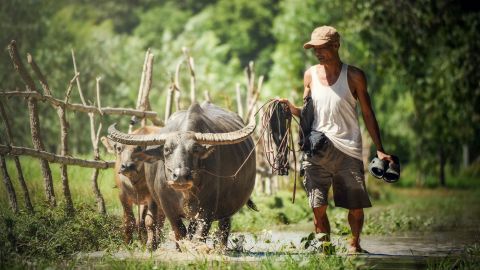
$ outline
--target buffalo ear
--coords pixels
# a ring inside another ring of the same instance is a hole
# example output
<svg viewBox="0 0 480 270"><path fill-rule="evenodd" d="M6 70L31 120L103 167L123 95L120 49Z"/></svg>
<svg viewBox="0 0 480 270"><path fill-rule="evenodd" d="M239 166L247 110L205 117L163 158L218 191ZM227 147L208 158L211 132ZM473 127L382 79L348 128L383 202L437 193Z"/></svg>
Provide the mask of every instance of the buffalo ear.
<svg viewBox="0 0 480 270"><path fill-rule="evenodd" d="M103 135L100 139L102 143L105 147L106 148L108 153L115 154L115 150L113 145L113 141L112 141L106 137L104 136Z"/></svg>
<svg viewBox="0 0 480 270"><path fill-rule="evenodd" d="M141 161L143 161L147 163L153 163L159 160L163 160L163 145L159 145L161 146L157 146L150 148L146 149L146 150L135 153L132 154L132 158L137 159Z"/></svg>
<svg viewBox="0 0 480 270"><path fill-rule="evenodd" d="M214 146L210 145L206 145L205 148L206 148L205 153L204 151L200 157L200 159L205 159L207 158L214 152L215 148Z"/></svg>

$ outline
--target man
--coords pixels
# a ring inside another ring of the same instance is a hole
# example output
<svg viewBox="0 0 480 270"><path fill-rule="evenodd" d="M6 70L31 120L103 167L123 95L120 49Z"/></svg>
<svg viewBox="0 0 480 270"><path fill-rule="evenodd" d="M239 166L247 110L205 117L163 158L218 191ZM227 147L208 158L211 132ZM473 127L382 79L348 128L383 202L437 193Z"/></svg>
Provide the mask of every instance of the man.
<svg viewBox="0 0 480 270"><path fill-rule="evenodd" d="M356 110L356 104L358 99L367 129L377 149L377 156L381 159L392 161L391 156L386 154L382 146L378 124L370 102L365 75L361 69L343 63L340 58L338 52L340 45L340 36L336 29L330 26L320 26L313 31L310 41L304 44L305 49L312 48L319 63L308 69L304 75L304 99L311 95L314 111L314 120L312 126L312 131L324 132L328 140L319 153L305 159L303 163L305 170L305 178L304 183L314 215L315 233L326 233L325 240L329 241L330 231L330 225L326 212L328 204L327 200L329 188L333 185L333 189L335 205L348 209L348 220L352 233L352 237L348 249L349 253L365 252L360 245L360 236L364 221L364 215L363 208L372 207L368 196L365 185L362 157L362 145ZM286 99L278 99L288 105L293 114L300 117L302 107L297 107Z"/></svg>

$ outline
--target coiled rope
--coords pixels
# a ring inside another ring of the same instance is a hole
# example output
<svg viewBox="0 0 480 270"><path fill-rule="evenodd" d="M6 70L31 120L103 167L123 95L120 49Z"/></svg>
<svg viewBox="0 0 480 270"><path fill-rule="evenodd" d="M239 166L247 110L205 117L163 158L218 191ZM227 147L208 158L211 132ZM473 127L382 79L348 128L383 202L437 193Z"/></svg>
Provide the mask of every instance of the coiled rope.
<svg viewBox="0 0 480 270"><path fill-rule="evenodd" d="M253 117L256 117L263 108L265 108L260 121L261 125L260 134L249 154L233 175L218 175L204 168L199 169L197 170L219 178L230 178L235 180L238 174L246 163L257 147L260 141L263 140L263 148L265 159L270 167L272 168L272 173L277 173L281 175L287 175L290 167L289 163L288 154L292 152L294 165L294 186L292 200L293 204L295 201L297 174L297 166L296 151L294 145L292 133L291 122L292 118L299 125L298 121L294 118L293 118L288 106L274 99L271 99L262 105L256 112ZM286 128L282 134L276 134L272 128L271 120L277 110L284 110L283 116L277 117L278 124Z"/></svg>

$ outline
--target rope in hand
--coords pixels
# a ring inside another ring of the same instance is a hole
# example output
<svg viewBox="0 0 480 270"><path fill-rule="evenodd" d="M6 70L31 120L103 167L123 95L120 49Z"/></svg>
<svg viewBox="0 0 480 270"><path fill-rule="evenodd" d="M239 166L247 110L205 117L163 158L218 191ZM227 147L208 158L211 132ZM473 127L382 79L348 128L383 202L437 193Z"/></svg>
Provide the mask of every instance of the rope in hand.
<svg viewBox="0 0 480 270"><path fill-rule="evenodd" d="M263 141L264 142L263 147L265 159L270 167L272 168L272 173L276 173L280 175L288 175L288 171L290 167L288 155L291 152L293 156L294 168L294 185L292 199L293 204L295 201L296 187L297 177L296 156L292 133L291 122L292 118L292 113L287 105L276 100L272 100L266 104L266 108L261 120L262 128L268 130L266 137Z"/></svg>

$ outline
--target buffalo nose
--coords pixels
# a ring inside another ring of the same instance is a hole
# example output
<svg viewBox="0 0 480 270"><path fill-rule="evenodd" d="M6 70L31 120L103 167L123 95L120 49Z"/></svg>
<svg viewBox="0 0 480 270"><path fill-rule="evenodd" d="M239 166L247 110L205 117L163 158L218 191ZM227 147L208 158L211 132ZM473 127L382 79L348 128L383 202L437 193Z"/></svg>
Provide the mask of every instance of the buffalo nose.
<svg viewBox="0 0 480 270"><path fill-rule="evenodd" d="M176 181L179 180L191 180L192 178L191 170L188 168L177 168L173 170L172 175L172 180Z"/></svg>
<svg viewBox="0 0 480 270"><path fill-rule="evenodd" d="M135 164L132 162L128 162L130 163L123 163L121 166L120 171L123 172L135 170Z"/></svg>

